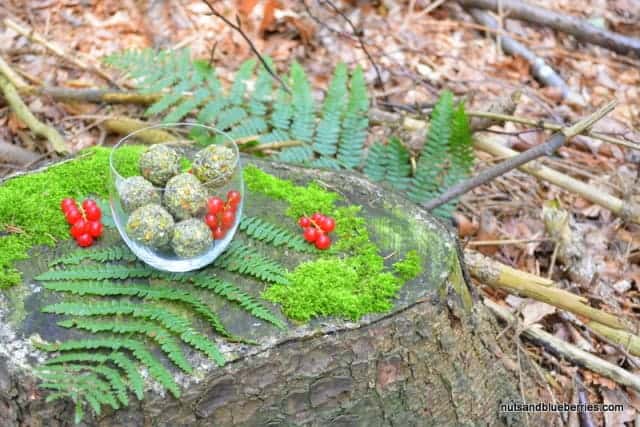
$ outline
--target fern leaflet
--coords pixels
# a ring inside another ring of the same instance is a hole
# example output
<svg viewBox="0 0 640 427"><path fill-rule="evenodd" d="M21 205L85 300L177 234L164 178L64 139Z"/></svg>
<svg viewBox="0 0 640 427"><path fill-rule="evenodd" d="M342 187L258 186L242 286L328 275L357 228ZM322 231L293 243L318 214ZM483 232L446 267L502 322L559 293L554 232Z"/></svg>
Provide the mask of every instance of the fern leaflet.
<svg viewBox="0 0 640 427"><path fill-rule="evenodd" d="M251 238L277 247L282 246L301 252L316 252L313 246L308 244L302 237L276 225L265 221L257 217L243 217L240 222L239 226L239 230L243 232Z"/></svg>

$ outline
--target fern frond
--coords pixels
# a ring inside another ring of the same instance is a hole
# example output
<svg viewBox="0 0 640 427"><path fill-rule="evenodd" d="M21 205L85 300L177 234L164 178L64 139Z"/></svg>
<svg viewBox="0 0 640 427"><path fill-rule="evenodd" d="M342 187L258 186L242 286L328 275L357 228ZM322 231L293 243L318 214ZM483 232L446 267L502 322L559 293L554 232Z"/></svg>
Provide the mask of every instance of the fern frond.
<svg viewBox="0 0 640 427"><path fill-rule="evenodd" d="M118 373L108 368L91 365L68 365L64 366L52 366L38 372L38 376L46 381L39 387L69 392L82 393L89 403L96 414L100 414L100 408L101 404L108 404L115 410L120 408L119 400L120 396L116 397L120 392L124 384ZM126 388L123 388L124 400L128 403ZM97 374L103 375L108 381L101 379ZM110 381L112 374L115 379L115 384Z"/></svg>
<svg viewBox="0 0 640 427"><path fill-rule="evenodd" d="M447 150L451 136L451 119L453 111L453 96L451 92L445 91L440 98L434 107L431 118L430 127L427 135L425 147L423 149L417 164L417 170L408 193L409 198L418 203L422 202L432 197L436 194L437 190L443 183L438 180L444 175L445 165L447 158Z"/></svg>
<svg viewBox="0 0 640 427"><path fill-rule="evenodd" d="M305 164L311 159L313 155L313 151L311 147L307 145L303 145L282 150L278 155L278 160L286 163L299 164Z"/></svg>
<svg viewBox="0 0 640 427"><path fill-rule="evenodd" d="M351 169L358 167L361 163L363 147L367 137L368 119L368 113L369 101L368 103L366 84L361 66L357 66L353 72L350 82L350 88L349 99L343 119L337 158L346 168Z"/></svg>
<svg viewBox="0 0 640 427"><path fill-rule="evenodd" d="M272 324L281 329L285 328L286 324L269 310L248 294L231 284L220 280L214 277L210 277L202 274L195 277L193 281L194 286L212 291L216 294L230 301L235 302L241 307L257 318L264 320Z"/></svg>
<svg viewBox="0 0 640 427"><path fill-rule="evenodd" d="M137 260L137 258L126 245L118 245L100 249L83 249L72 252L51 262L49 266L61 264L65 265L78 264L85 260L104 262L115 261L127 261L131 262Z"/></svg>
<svg viewBox="0 0 640 427"><path fill-rule="evenodd" d="M452 161L452 168L464 179L470 174L473 167L474 157L472 138L472 134L468 117L465 111L464 104L460 103L453 113L452 118L452 130L449 149ZM458 182L462 178L456 177L454 184Z"/></svg>
<svg viewBox="0 0 640 427"><path fill-rule="evenodd" d="M248 103L248 111L253 116L264 116L267 112L267 104L271 99L273 88L273 79L271 75L263 65L261 64L259 68L258 74L256 79L255 86ZM272 70L274 69L272 59L266 56L262 59L264 59Z"/></svg>
<svg viewBox="0 0 640 427"><path fill-rule="evenodd" d="M370 180L374 182L380 182L384 180L386 176L388 165L386 145L379 142L374 142L368 149L365 166L363 171Z"/></svg>
<svg viewBox="0 0 640 427"><path fill-rule="evenodd" d="M286 229L256 217L242 217L239 226L239 230L251 238L277 247L282 246L301 252L317 252L314 247L304 240L299 234L295 234Z"/></svg>
<svg viewBox="0 0 640 427"><path fill-rule="evenodd" d="M162 119L163 123L175 123L179 122L193 110L197 108L209 98L209 92L204 88L197 88L193 96L188 98L177 104L173 110Z"/></svg>
<svg viewBox="0 0 640 427"><path fill-rule="evenodd" d="M163 327L180 337L184 342L201 351L220 366L224 365L225 361L224 357L213 343L205 336L193 329L188 320L171 312L164 308L153 304L136 304L124 301L111 301L100 303L59 303L43 307L42 312L75 316L102 316L129 315L135 318L158 322Z"/></svg>
<svg viewBox="0 0 640 427"><path fill-rule="evenodd" d="M213 266L233 272L249 275L261 280L282 284L288 284L287 273L283 266L265 256L256 249L233 240L222 255L214 261Z"/></svg>
<svg viewBox="0 0 640 427"><path fill-rule="evenodd" d="M312 142L314 130L315 106L312 94L312 89L305 72L301 65L296 62L291 65L290 76L293 94L292 96L293 118L291 126L291 135L293 139L308 143Z"/></svg>
<svg viewBox="0 0 640 427"><path fill-rule="evenodd" d="M119 284L112 282L53 282L49 283L45 283L44 287L49 290L64 292L68 292L78 295L111 296L134 296L152 300L161 300L179 302L188 305L197 313L201 315L209 322L216 332L228 338L238 341L239 339L229 332L215 313L205 304L188 292L182 290L170 288L150 287L137 284ZM167 277L160 275L156 277Z"/></svg>
<svg viewBox="0 0 640 427"><path fill-rule="evenodd" d="M231 104L239 106L244 103L244 96L246 89L247 80L252 76L256 63L256 59L250 59L243 62L240 66L236 74L228 95L229 100Z"/></svg>
<svg viewBox="0 0 640 427"><path fill-rule="evenodd" d="M322 118L319 123L317 128L315 140L313 146L314 150L324 156L332 156L336 154L340 132L340 125L345 104L345 100L347 92L347 66L343 63L338 63L336 67L323 104L322 111Z"/></svg>
<svg viewBox="0 0 640 427"><path fill-rule="evenodd" d="M95 333L102 332L109 332L119 334L140 334L145 335L157 343L171 361L186 373L192 373L193 369L191 365L185 357L178 343L169 333L166 329L159 327L152 322L140 321L129 321L125 322L109 321L97 321L86 319L77 318L57 322L59 325L66 328L72 328L74 327Z"/></svg>
<svg viewBox="0 0 640 427"><path fill-rule="evenodd" d="M316 168L324 169L339 170L343 168L340 162L332 157L322 156L310 162L310 166Z"/></svg>
<svg viewBox="0 0 640 427"><path fill-rule="evenodd" d="M139 400L143 399L144 384L143 379L139 372L137 367L131 359L121 352L114 351L110 353L86 353L80 352L66 353L49 359L45 361L45 365L49 365L62 364L72 362L87 362L104 363L111 362L125 373L127 377L129 386Z"/></svg>
<svg viewBox="0 0 640 427"><path fill-rule="evenodd" d="M103 348L108 348L112 350L116 350L125 349L131 351L134 357L140 361L148 369L151 376L171 392L176 398L180 398L180 390L177 384L175 383L171 374L159 361L155 359L151 353L146 350L143 343L132 339L92 339L88 340L71 340L60 343L34 343L35 346L43 350L51 352L59 351L96 350Z"/></svg>
<svg viewBox="0 0 640 427"><path fill-rule="evenodd" d="M270 119L270 123L273 128L286 136L283 140L290 138L286 134L290 128L290 123L293 110L289 95L281 87L276 93L275 102L273 105L273 110ZM274 142L273 140L268 142Z"/></svg>
<svg viewBox="0 0 640 427"><path fill-rule="evenodd" d="M44 281L63 280L99 280L116 279L145 278L151 277L155 274L160 274L160 272L149 268L142 264L136 264L132 266L113 264L104 264L106 265L88 266L80 266L73 269L52 269L36 277L36 280Z"/></svg>

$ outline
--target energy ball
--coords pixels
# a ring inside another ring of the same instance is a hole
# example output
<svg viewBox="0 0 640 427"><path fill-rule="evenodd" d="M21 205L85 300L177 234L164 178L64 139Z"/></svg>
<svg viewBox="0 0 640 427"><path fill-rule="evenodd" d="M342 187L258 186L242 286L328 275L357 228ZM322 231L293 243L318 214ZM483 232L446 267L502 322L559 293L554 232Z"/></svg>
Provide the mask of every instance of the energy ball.
<svg viewBox="0 0 640 427"><path fill-rule="evenodd" d="M204 187L196 177L189 173L183 173L170 179L165 189L164 196L164 204L172 215L179 220L185 219L203 214L205 210L207 201L207 193Z"/></svg>
<svg viewBox="0 0 640 427"><path fill-rule="evenodd" d="M226 183L232 176L237 160L234 150L226 146L213 144L199 151L194 157L192 165L193 174L208 187L219 187Z"/></svg>
<svg viewBox="0 0 640 427"><path fill-rule="evenodd" d="M213 244L213 240L210 228L202 221L198 219L192 218L180 222L176 224L173 230L171 242L172 247L177 256L182 257L194 257L204 252Z"/></svg>
<svg viewBox="0 0 640 427"><path fill-rule="evenodd" d="M174 226L174 221L172 217L163 207L158 204L148 204L137 209L130 215L126 225L126 230L129 236L140 243L155 248L160 248L169 244Z"/></svg>
<svg viewBox="0 0 640 427"><path fill-rule="evenodd" d="M118 193L124 209L126 212L130 213L142 206L150 204L154 204L159 205L161 202L161 198L159 193L155 188L152 183L148 181L141 176L135 176L125 179L118 187Z"/></svg>
<svg viewBox="0 0 640 427"><path fill-rule="evenodd" d="M180 172L180 157L176 151L166 145L153 145L142 154L140 160L140 166L141 174L148 180L154 184L160 186L164 186L169 180Z"/></svg>

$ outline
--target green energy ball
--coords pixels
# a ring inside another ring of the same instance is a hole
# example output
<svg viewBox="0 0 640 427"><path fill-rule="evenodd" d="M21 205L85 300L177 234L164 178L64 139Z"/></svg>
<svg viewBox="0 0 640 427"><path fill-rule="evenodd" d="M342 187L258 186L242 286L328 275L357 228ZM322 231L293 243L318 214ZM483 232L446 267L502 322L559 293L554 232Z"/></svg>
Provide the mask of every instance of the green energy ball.
<svg viewBox="0 0 640 427"><path fill-rule="evenodd" d="M152 183L159 186L163 186L174 176L180 173L180 157L176 151L166 145L153 145L142 154L140 160L140 169L143 176Z"/></svg>
<svg viewBox="0 0 640 427"><path fill-rule="evenodd" d="M165 189L164 196L164 203L168 210L176 219L181 220L200 215L204 213L207 201L207 193L204 187L196 177L189 173L183 173L170 179Z"/></svg>
<svg viewBox="0 0 640 427"><path fill-rule="evenodd" d="M226 146L213 144L199 151L194 157L192 165L193 174L208 187L219 187L226 183L231 177L234 171L237 161L236 155L232 149Z"/></svg>
<svg viewBox="0 0 640 427"><path fill-rule="evenodd" d="M172 247L177 256L182 257L193 257L199 255L207 250L213 244L213 240L210 228L201 220L192 218L180 222L176 224L173 230L171 242Z"/></svg>
<svg viewBox="0 0 640 427"><path fill-rule="evenodd" d="M174 221L171 215L161 206L157 204L149 204L135 210L129 217L126 226L127 234L140 243L155 248L160 248L167 245L170 241L172 231L174 227Z"/></svg>
<svg viewBox="0 0 640 427"><path fill-rule="evenodd" d="M130 213L142 206L150 204L154 204L159 205L161 202L161 198L159 193L150 181L148 181L141 176L136 176L125 179L118 187L118 193L122 204L125 211Z"/></svg>

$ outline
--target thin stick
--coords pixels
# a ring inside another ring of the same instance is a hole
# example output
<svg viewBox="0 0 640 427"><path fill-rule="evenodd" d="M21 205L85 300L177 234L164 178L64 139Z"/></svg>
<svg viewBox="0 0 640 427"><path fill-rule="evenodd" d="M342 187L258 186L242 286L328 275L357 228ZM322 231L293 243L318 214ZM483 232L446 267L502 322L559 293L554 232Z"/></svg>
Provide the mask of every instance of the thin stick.
<svg viewBox="0 0 640 427"><path fill-rule="evenodd" d="M5 25L22 35L31 41L40 44L55 55L71 63L84 70L89 70L94 72L107 81L115 86L119 86L108 74L94 65L90 65L78 58L76 52L75 56L68 54L60 47L48 41L34 30L26 27L8 18L4 20Z"/></svg>
<svg viewBox="0 0 640 427"><path fill-rule="evenodd" d="M208 0L202 0L208 7L213 15L217 17L241 35L252 51L260 61L269 74L277 81L288 94L291 94L291 90L281 77L274 72L257 49L254 44L241 27L240 17L236 14L236 25L216 10Z"/></svg>
<svg viewBox="0 0 640 427"><path fill-rule="evenodd" d="M555 134L546 142L523 152L518 155L484 170L480 173L472 178L461 182L451 187L444 193L438 197L427 202L421 205L427 210L431 210L446 203L455 198L508 172L542 156L550 156L569 139L583 131L591 126L615 108L617 102L612 100L589 116L581 120L572 126L564 129L560 132Z"/></svg>
<svg viewBox="0 0 640 427"><path fill-rule="evenodd" d="M533 326L529 326L519 331L535 341L540 342L545 348L558 355L574 362L577 364L613 380L619 384L630 387L637 391L640 391L640 377L635 375L620 367L595 356L546 332L539 327ZM507 310L489 299L485 298L484 303L496 316L509 323L513 323L517 321Z"/></svg>
<svg viewBox="0 0 640 427"><path fill-rule="evenodd" d="M55 151L61 154L67 154L69 151L62 137L56 129L41 122L35 117L21 98L17 90L3 74L0 74L0 90L2 91L7 102L16 115L36 134L47 139Z"/></svg>
<svg viewBox="0 0 640 427"><path fill-rule="evenodd" d="M501 245L525 244L530 243L536 243L550 241L550 239L544 238L537 239L518 239L496 240L470 241L465 245L468 247L486 246Z"/></svg>
<svg viewBox="0 0 640 427"><path fill-rule="evenodd" d="M377 83L380 88L384 89L384 85L379 67L366 47L362 36L363 32L357 29L351 20L330 0L323 0L323 2L329 5L333 9L335 13L342 17L352 29L353 33L357 38L360 45L360 47L365 54L375 70Z"/></svg>

